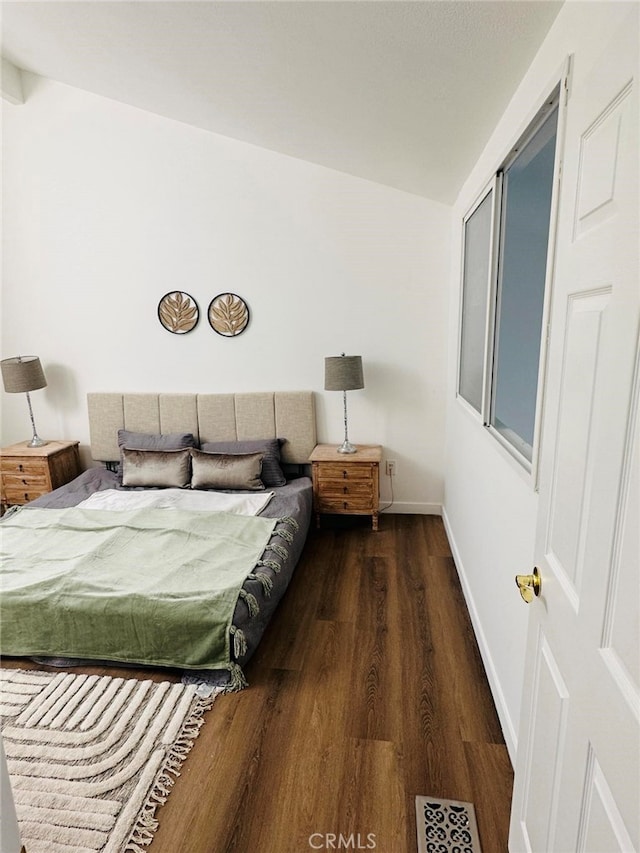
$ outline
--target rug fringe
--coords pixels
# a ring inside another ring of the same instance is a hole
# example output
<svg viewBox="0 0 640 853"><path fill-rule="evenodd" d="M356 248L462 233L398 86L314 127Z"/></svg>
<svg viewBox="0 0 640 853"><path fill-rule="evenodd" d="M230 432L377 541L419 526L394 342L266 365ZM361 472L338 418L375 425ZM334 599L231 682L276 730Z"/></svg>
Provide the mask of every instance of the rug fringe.
<svg viewBox="0 0 640 853"><path fill-rule="evenodd" d="M263 572L255 572L257 573L252 573L247 576L249 579L259 581L262 585L264 598L269 598L273 587L273 581L268 575Z"/></svg>
<svg viewBox="0 0 640 853"><path fill-rule="evenodd" d="M274 531L274 535L278 536L284 539L288 542L292 543L294 539L294 535L289 530L285 529L278 529Z"/></svg>
<svg viewBox="0 0 640 853"><path fill-rule="evenodd" d="M190 752L204 722L204 714L213 706L217 693L207 698L195 696L193 706L181 729L179 736L166 756L143 805L139 812L128 839L123 849L123 853L146 853L145 849L150 845L159 825L156 815L156 810L165 803L186 758Z"/></svg>
<svg viewBox="0 0 640 853"><path fill-rule="evenodd" d="M275 573L279 573L281 571L281 567L279 563L273 560L259 560L256 564L256 566L261 567L267 567L272 569Z"/></svg>
<svg viewBox="0 0 640 853"><path fill-rule="evenodd" d="M259 614L259 605L256 597L252 594L241 588L239 596L245 603L247 607L249 615L252 618Z"/></svg>
<svg viewBox="0 0 640 853"><path fill-rule="evenodd" d="M270 543L265 550L269 550L275 553L284 561L288 560L289 554L288 549L279 543Z"/></svg>
<svg viewBox="0 0 640 853"><path fill-rule="evenodd" d="M126 848L126 853L148 853L144 849L134 842L129 842Z"/></svg>
<svg viewBox="0 0 640 853"><path fill-rule="evenodd" d="M233 652L236 659L243 657L247 651L247 645L245 636L243 630L232 625L229 630L230 635L233 637L233 643L234 647Z"/></svg>
<svg viewBox="0 0 640 853"><path fill-rule="evenodd" d="M230 676L230 682L223 688L223 692L226 693L236 692L244 689L248 687L248 683L241 667L236 663L232 663L228 665Z"/></svg>

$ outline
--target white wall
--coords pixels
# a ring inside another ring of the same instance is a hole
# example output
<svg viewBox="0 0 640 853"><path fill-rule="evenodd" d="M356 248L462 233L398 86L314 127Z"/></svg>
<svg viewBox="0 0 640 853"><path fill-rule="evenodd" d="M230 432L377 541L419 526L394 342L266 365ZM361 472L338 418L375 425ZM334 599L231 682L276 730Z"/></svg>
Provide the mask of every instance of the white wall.
<svg viewBox="0 0 640 853"><path fill-rule="evenodd" d="M14 104L22 104L24 99L22 89L21 71L15 66L4 58L1 58L0 88L0 93L3 99Z"/></svg>
<svg viewBox="0 0 640 853"><path fill-rule="evenodd" d="M461 218L536 112L542 97L550 92L568 55L573 54L574 67L591 62L628 10L628 3L569 2L565 4L483 153L463 187L454 207L447 405L447 439L444 517L512 760L516 753L523 672L531 663L524 658L528 613L513 581L516 573L529 573L533 568L537 497L530 478L455 397L460 281ZM570 202L571 187L561 187L566 194Z"/></svg>
<svg viewBox="0 0 640 853"><path fill-rule="evenodd" d="M350 440L384 444L386 455L397 460L394 511L437 512L442 500L450 207L203 131L53 82L23 73L25 104L3 106L4 237L2 355L39 354L48 379L48 388L31 394L40 436L87 440L86 391L211 391L313 389L317 394L320 441L342 441L342 394L323 391L323 358L343 352L363 355L366 389L349 393ZM210 298L224 291L238 292L249 303L250 327L236 339L223 338L212 331L205 317ZM184 289L200 303L201 321L193 332L181 336L169 334L157 321L157 303L168 290ZM22 395L3 395L2 444L29 437L27 405ZM383 503L389 496L388 480L382 477Z"/></svg>

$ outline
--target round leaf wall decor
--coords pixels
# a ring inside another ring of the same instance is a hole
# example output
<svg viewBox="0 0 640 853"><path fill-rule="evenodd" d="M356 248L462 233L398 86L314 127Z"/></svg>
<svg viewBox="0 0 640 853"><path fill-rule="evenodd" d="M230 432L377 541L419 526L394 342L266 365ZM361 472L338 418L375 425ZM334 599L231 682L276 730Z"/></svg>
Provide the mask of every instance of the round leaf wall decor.
<svg viewBox="0 0 640 853"><path fill-rule="evenodd" d="M208 309L208 317L210 325L218 334L230 337L240 335L246 328L249 321L249 310L245 300L233 293L221 293L212 300Z"/></svg>
<svg viewBox="0 0 640 853"><path fill-rule="evenodd" d="M196 302L187 292L175 291L164 295L158 304L158 317L164 328L175 334L184 334L192 330L197 324L199 317L199 310Z"/></svg>

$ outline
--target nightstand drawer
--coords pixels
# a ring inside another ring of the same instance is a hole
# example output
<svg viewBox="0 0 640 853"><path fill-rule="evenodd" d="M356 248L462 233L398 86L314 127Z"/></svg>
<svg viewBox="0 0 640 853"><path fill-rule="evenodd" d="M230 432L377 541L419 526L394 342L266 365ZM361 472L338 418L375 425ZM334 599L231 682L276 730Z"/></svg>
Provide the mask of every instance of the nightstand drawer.
<svg viewBox="0 0 640 853"><path fill-rule="evenodd" d="M50 492L50 490L47 485L40 488L30 486L26 486L22 489L15 487L4 487L2 494L2 498L3 502L12 505L21 505L29 502Z"/></svg>
<svg viewBox="0 0 640 853"><path fill-rule="evenodd" d="M349 496L353 498L357 496L371 498L373 491L373 479L363 480L338 481L325 479L321 477L319 480L320 491L322 495L330 498L344 496Z"/></svg>
<svg viewBox="0 0 640 853"><path fill-rule="evenodd" d="M27 490L46 489L49 485L49 479L46 472L16 474L15 472L9 473L3 472L2 479L6 491L22 491Z"/></svg>
<svg viewBox="0 0 640 853"><path fill-rule="evenodd" d="M9 475L39 476L46 477L48 472L48 465L46 460L21 457L3 457L0 461L0 469L5 477Z"/></svg>
<svg viewBox="0 0 640 853"><path fill-rule="evenodd" d="M319 512L332 513L338 513L364 514L371 515L374 511L371 496L353 496L333 497L325 495L321 495L318 499L317 507Z"/></svg>
<svg viewBox="0 0 640 853"><path fill-rule="evenodd" d="M322 463L322 465L318 465L318 477L322 480L359 480L372 478L372 465L359 463L342 464L336 463Z"/></svg>

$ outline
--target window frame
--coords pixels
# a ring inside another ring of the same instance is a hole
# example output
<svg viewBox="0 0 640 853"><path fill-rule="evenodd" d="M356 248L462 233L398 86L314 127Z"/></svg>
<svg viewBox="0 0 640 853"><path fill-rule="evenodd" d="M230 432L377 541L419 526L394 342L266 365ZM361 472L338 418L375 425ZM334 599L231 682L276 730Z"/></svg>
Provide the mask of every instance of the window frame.
<svg viewBox="0 0 640 853"><path fill-rule="evenodd" d="M495 286L497 269L496 267L497 259L495 234L500 207L501 186L495 174L479 194L463 218L461 233L462 248L461 253L461 281L459 307L456 377L456 395L461 404L477 419L484 421L489 389L489 379L486 369L487 362L492 356L490 351L496 312L492 311L492 302ZM469 221L491 193L492 194L489 256L487 290L487 301L485 310L482 385L480 397L481 403L480 411L463 396L461 389L462 350L464 313L464 278L466 258L466 228Z"/></svg>
<svg viewBox="0 0 640 853"><path fill-rule="evenodd" d="M556 259L557 228L559 213L560 187L566 120L566 111L570 88L571 57L569 57L545 89L546 93L538 102L527 118L524 127L483 188L462 218L461 237L461 256L456 377L456 400L475 419L518 466L529 479L537 491L541 427L544 414L544 399L550 327L550 310ZM502 254L503 178L504 171L517 157L522 147L530 141L556 105L558 110L545 276L532 450L530 460L491 423L495 374L495 347L497 320L499 265ZM461 395L460 390L465 273L465 245L466 223L492 190L494 203L490 240L490 258L484 354L482 408L481 413Z"/></svg>

